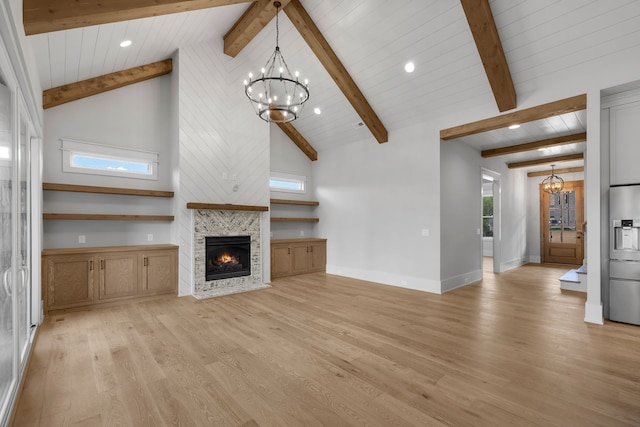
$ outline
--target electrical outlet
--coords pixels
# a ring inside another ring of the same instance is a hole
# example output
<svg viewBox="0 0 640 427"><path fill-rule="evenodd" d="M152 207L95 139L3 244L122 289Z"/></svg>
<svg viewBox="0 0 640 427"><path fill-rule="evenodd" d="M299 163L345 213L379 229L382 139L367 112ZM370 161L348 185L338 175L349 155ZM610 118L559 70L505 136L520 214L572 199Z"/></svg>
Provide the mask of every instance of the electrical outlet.
<svg viewBox="0 0 640 427"><path fill-rule="evenodd" d="M304 232L302 229L300 232L300 236L304 236Z"/></svg>
<svg viewBox="0 0 640 427"><path fill-rule="evenodd" d="M78 243L81 244L85 244L86 242L86 236L84 235L79 235L78 238Z"/></svg>
<svg viewBox="0 0 640 427"><path fill-rule="evenodd" d="M422 229L421 231L421 235L424 237L428 237L430 236L430 232L429 229Z"/></svg>
<svg viewBox="0 0 640 427"><path fill-rule="evenodd" d="M222 172L222 178L223 180L227 180L228 178L227 172Z"/></svg>
<svg viewBox="0 0 640 427"><path fill-rule="evenodd" d="M153 241L154 236L152 235L154 234L148 234L147 236L147 240L149 241Z"/></svg>

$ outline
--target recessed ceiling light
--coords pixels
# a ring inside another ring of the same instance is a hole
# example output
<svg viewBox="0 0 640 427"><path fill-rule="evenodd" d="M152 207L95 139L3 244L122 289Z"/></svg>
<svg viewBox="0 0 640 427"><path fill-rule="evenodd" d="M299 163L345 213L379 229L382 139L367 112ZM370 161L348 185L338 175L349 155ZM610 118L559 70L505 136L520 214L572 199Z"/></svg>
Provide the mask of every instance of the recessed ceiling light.
<svg viewBox="0 0 640 427"><path fill-rule="evenodd" d="M517 129L521 126L518 124L514 124L512 125L511 125L507 128L513 130L516 129Z"/></svg>
<svg viewBox="0 0 640 427"><path fill-rule="evenodd" d="M413 62L410 62L406 63L404 68L407 73L412 73L415 69L415 65Z"/></svg>
<svg viewBox="0 0 640 427"><path fill-rule="evenodd" d="M316 115L320 115L321 113L321 109L317 107L315 109L314 107L314 112Z"/></svg>
<svg viewBox="0 0 640 427"><path fill-rule="evenodd" d="M132 43L132 41L130 40L125 40L120 43L121 48L122 47L127 47L131 45Z"/></svg>

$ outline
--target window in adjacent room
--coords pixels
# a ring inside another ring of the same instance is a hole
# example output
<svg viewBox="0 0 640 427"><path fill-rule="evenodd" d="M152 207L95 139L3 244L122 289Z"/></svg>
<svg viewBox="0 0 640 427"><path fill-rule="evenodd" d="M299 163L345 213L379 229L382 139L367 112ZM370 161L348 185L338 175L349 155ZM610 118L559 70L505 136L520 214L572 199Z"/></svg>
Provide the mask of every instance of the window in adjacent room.
<svg viewBox="0 0 640 427"><path fill-rule="evenodd" d="M493 237L493 195L488 196L483 196L483 212L482 216L483 228L483 237Z"/></svg>
<svg viewBox="0 0 640 427"><path fill-rule="evenodd" d="M61 139L63 155L63 171L68 172L144 179L157 180L158 153L139 150L64 139Z"/></svg>

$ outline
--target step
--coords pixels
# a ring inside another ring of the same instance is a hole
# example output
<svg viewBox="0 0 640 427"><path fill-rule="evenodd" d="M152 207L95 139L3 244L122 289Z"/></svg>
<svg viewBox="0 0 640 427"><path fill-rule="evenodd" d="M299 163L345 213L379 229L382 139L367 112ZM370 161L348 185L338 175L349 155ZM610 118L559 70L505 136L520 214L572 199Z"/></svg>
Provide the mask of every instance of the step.
<svg viewBox="0 0 640 427"><path fill-rule="evenodd" d="M587 274L587 264L583 264L583 265L579 267L576 271L579 274Z"/></svg>
<svg viewBox="0 0 640 427"><path fill-rule="evenodd" d="M572 269L566 273L559 279L560 281L561 289L565 290L583 292L587 292L586 274L579 274L577 269Z"/></svg>

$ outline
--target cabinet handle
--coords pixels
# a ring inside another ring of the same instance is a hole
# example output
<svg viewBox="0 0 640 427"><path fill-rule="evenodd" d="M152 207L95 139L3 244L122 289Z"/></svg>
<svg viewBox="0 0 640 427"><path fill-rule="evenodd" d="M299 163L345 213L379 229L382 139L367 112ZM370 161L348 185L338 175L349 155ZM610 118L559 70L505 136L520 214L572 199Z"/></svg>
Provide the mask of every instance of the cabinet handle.
<svg viewBox="0 0 640 427"><path fill-rule="evenodd" d="M105 260L101 260L100 262L100 266L101 270L104 270L105 266Z"/></svg>
<svg viewBox="0 0 640 427"><path fill-rule="evenodd" d="M144 257L143 262L143 266L148 266L148 258L146 257Z"/></svg>
<svg viewBox="0 0 640 427"><path fill-rule="evenodd" d="M93 271L93 260L89 260L89 271Z"/></svg>
<svg viewBox="0 0 640 427"><path fill-rule="evenodd" d="M288 255L290 255L290 248L288 248Z"/></svg>

